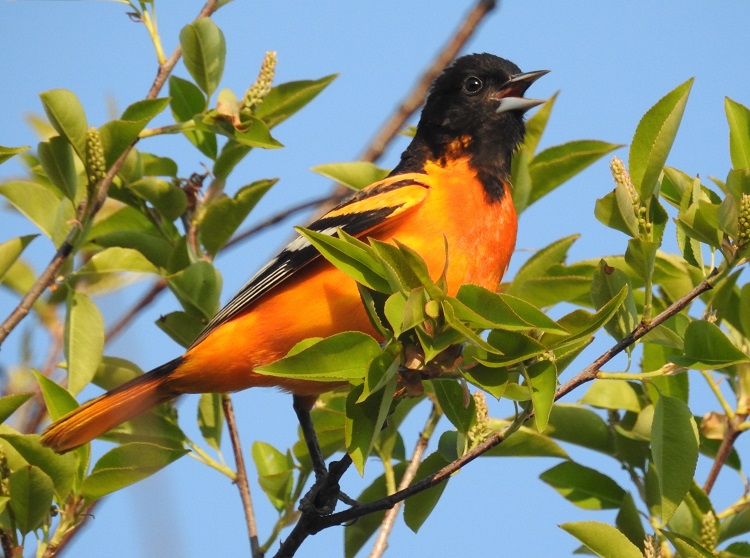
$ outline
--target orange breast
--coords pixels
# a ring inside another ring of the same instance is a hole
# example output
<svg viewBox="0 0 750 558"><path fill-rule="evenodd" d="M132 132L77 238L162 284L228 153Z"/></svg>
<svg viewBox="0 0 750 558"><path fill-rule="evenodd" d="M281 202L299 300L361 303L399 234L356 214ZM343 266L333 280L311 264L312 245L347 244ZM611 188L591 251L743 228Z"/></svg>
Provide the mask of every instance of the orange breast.
<svg viewBox="0 0 750 558"><path fill-rule="evenodd" d="M255 386L279 386L298 395L316 395L337 386L330 384L268 377L253 373L253 368L280 359L299 341L313 336L324 337L344 331L360 331L376 336L362 307L357 288L353 280L323 260L318 260L256 302L248 312L220 326L198 345L186 353L184 363L173 373L174 389L181 392L234 391ZM445 167L430 163L425 167L431 192L420 206L374 230L368 236L384 241L396 239L416 250L426 261L432 277L438 278L444 266L444 234L449 245L448 288L452 296L463 283L471 283L495 290L508 264L515 242L517 224L509 190L499 202L489 203L481 184L475 180L466 160L458 160Z"/></svg>

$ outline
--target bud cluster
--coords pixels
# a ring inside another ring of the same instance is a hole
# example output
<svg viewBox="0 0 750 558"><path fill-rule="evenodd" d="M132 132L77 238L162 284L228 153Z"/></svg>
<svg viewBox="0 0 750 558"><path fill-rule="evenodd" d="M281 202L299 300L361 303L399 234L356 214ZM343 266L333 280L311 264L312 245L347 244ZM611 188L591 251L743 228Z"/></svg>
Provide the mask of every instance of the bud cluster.
<svg viewBox="0 0 750 558"><path fill-rule="evenodd" d="M718 533L716 523L716 516L712 511L708 511L703 517L701 524L700 539L701 545L705 548L712 551L714 550L718 541Z"/></svg>
<svg viewBox="0 0 750 558"><path fill-rule="evenodd" d="M622 160L617 157L613 157L610 167L616 185L623 187L627 192L631 200L634 213L638 221L639 230L644 233L649 234L651 231L651 224L648 220L647 211L647 207L641 203L641 199L639 194L636 190L626 169Z"/></svg>
<svg viewBox="0 0 750 558"><path fill-rule="evenodd" d="M98 129L92 126L87 132L86 137L86 168L89 185L91 188L106 175L106 164L102 142Z"/></svg>
<svg viewBox="0 0 750 558"><path fill-rule="evenodd" d="M738 245L742 247L750 243L750 194L743 194L739 204L738 229Z"/></svg>
<svg viewBox="0 0 750 558"><path fill-rule="evenodd" d="M474 424L467 433L470 447L474 447L486 439L492 434L492 430L489 425L489 413L485 397L483 392L478 391L473 394L473 398L475 402L476 419Z"/></svg>
<svg viewBox="0 0 750 558"><path fill-rule="evenodd" d="M255 106L261 103L271 89L273 80L275 76L275 71L277 60L276 51L268 51L265 56L256 80L247 90L243 98L241 112L248 114L251 113Z"/></svg>

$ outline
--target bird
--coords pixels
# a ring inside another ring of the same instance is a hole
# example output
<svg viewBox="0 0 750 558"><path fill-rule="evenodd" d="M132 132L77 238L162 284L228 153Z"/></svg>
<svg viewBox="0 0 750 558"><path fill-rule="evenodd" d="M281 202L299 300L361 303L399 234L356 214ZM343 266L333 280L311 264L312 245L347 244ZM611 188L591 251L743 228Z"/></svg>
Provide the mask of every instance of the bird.
<svg viewBox="0 0 750 558"><path fill-rule="evenodd" d="M514 250L517 233L517 218L512 199L510 179L511 158L525 135L524 113L544 101L523 97L529 86L548 71L523 72L514 63L492 54L482 53L459 57L432 82L412 140L388 176L352 194L307 227L311 230L331 235L340 229L357 238L402 243L422 256L432 277L439 277L445 267L445 241L451 258L446 273L448 295L453 296L461 285L469 283L496 291ZM359 331L379 338L363 308L356 282L323 258L304 236L297 237L253 276L204 328L184 354L84 404L50 424L41 435L42 444L62 453L80 446L158 405L188 393L233 392L253 387L279 387L310 406L318 396L342 384L262 375L253 370L284 357L299 342L310 337L326 337L345 331Z"/></svg>

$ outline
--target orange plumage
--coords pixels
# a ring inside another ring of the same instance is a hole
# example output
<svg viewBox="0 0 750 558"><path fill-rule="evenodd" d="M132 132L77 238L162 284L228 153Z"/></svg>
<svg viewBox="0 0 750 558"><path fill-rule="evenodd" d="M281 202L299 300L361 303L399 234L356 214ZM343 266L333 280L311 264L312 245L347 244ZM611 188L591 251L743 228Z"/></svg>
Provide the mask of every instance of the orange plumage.
<svg viewBox="0 0 750 558"><path fill-rule="evenodd" d="M425 260L431 275L436 279L445 266L444 238L450 250L446 284L452 296L464 282L495 290L509 262L515 244L517 224L508 181L511 152L523 138L522 112L540 102L521 97L527 88L542 72L522 74L511 62L486 54L462 57L436 80L426 103L415 137L390 176L353 195L309 227L329 233L339 227L358 237L401 242L418 252ZM43 433L42 442L58 451L68 451L161 403L184 393L229 392L259 386L277 386L299 396L315 396L334 388L336 384L277 378L254 373L255 368L282 358L297 342L310 337L325 337L344 331L360 331L376 336L363 308L355 282L323 259L300 238L288 247L241 290L213 320L184 355L84 405L54 423Z"/></svg>

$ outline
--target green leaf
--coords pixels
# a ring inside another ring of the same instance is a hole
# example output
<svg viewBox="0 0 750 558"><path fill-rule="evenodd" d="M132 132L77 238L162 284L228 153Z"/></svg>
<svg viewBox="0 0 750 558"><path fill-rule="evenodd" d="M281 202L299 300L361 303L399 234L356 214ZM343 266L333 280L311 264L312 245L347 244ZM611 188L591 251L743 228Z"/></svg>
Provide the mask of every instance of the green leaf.
<svg viewBox="0 0 750 558"><path fill-rule="evenodd" d="M671 360L681 366L700 370L719 369L735 364L748 362L748 356L732 343L717 325L704 320L695 320L689 324L685 333L684 356L674 356Z"/></svg>
<svg viewBox="0 0 750 558"><path fill-rule="evenodd" d="M621 146L594 140L578 140L559 145L546 149L534 157L529 166L533 186L528 203L530 205L556 188L566 181L580 172L608 153Z"/></svg>
<svg viewBox="0 0 750 558"><path fill-rule="evenodd" d="M551 457L568 459L568 454L556 443L547 436L539 433L529 428L522 427L507 438L501 443L483 454L483 457ZM495 419L490 419L490 425L494 431L499 431L507 425L508 421L499 421Z"/></svg>
<svg viewBox="0 0 750 558"><path fill-rule="evenodd" d="M60 191L64 196L73 201L75 197L78 186L78 178L75 166L72 147L70 143L60 136L52 137L48 142L41 142L38 146L38 156L45 173L50 180Z"/></svg>
<svg viewBox="0 0 750 558"><path fill-rule="evenodd" d="M455 298L473 312L468 314L459 306L455 305L456 314L460 319L468 321L479 327L488 327L504 329L512 331L526 331L532 329L536 329L542 332L565 334L567 330L551 319L539 309L519 298L506 294L496 294L482 287L467 284L460 286ZM481 316L484 320L475 319L477 315Z"/></svg>
<svg viewBox="0 0 750 558"><path fill-rule="evenodd" d="M364 243L351 241L352 236L347 240L295 226L296 231L305 238L329 261L359 283L375 291L390 294L392 290L386 278L386 274L381 263L373 256L371 251ZM343 235L342 230L338 234Z"/></svg>
<svg viewBox="0 0 750 558"><path fill-rule="evenodd" d="M236 166L250 151L251 147L242 144L230 138L222 148L218 156L215 161L213 168L213 173L216 178L220 180L226 180L229 175Z"/></svg>
<svg viewBox="0 0 750 558"><path fill-rule="evenodd" d="M661 531L664 535L674 546L680 558L715 558L716 554L712 551L702 546L699 542L680 534L667 531Z"/></svg>
<svg viewBox="0 0 750 558"><path fill-rule="evenodd" d="M0 146L0 164L1 164L16 155L24 152L30 149L30 146L24 146L15 148L9 147Z"/></svg>
<svg viewBox="0 0 750 558"><path fill-rule="evenodd" d="M378 167L373 163L365 161L355 161L353 162L331 163L319 165L311 168L312 171L350 188L354 190L359 190L388 176L389 171Z"/></svg>
<svg viewBox="0 0 750 558"><path fill-rule="evenodd" d="M615 380L597 379L592 382L588 390L581 400L581 403L604 409L619 410L624 410L639 413L641 410L641 404L635 386L629 382Z"/></svg>
<svg viewBox="0 0 750 558"><path fill-rule="evenodd" d="M636 238L628 240L628 246L625 255L625 261L639 276L644 282L648 282L652 281L657 253L660 246L658 242L647 241L640 238Z"/></svg>
<svg viewBox="0 0 750 558"><path fill-rule="evenodd" d="M531 388L531 399L533 404L535 425L538 431L543 432L546 428L549 417L554 400L555 391L557 384L557 369L554 363L549 360L540 360L525 369L525 373L528 383Z"/></svg>
<svg viewBox="0 0 750 558"><path fill-rule="evenodd" d="M318 95L321 91L335 79L338 75L330 75L316 80L308 80L289 82L272 88L255 111L255 115L266 123L268 127L272 128L288 118L302 108Z"/></svg>
<svg viewBox="0 0 750 558"><path fill-rule="evenodd" d="M283 147L283 145L271 135L270 129L264 121L254 116L245 116L241 126L229 128L222 123L218 125L212 125L211 118L208 119L209 129L227 136L247 147L256 147L270 149ZM206 122L205 117L203 122Z"/></svg>
<svg viewBox="0 0 750 558"><path fill-rule="evenodd" d="M24 535L38 528L48 519L52 502L54 488L51 478L36 466L27 466L11 474L8 479L8 493L11 499L10 505L13 511L16 528Z"/></svg>
<svg viewBox="0 0 750 558"><path fill-rule="evenodd" d="M1 434L2 438L8 442L29 464L37 467L47 475L52 482L57 500L61 503L65 501L73 485L79 463L79 455L76 451L60 455L53 450L42 445L40 440L40 436L36 434L21 435Z"/></svg>
<svg viewBox="0 0 750 558"><path fill-rule="evenodd" d="M146 177L128 184L127 188L141 198L150 203L162 215L169 221L173 221L184 213L187 207L187 196L183 190L171 182L153 177Z"/></svg>
<svg viewBox="0 0 750 558"><path fill-rule="evenodd" d="M647 112L638 124L631 146L628 165L632 182L643 200L649 200L654 192L659 178L676 135L693 81L692 77L666 95Z"/></svg>
<svg viewBox="0 0 750 558"><path fill-rule="evenodd" d="M10 181L0 184L0 195L4 196L16 209L31 221L47 236L57 245L63 240L70 227L69 221L74 218L75 212L73 207L69 200L59 198L55 191L36 182L20 181Z"/></svg>
<svg viewBox="0 0 750 558"><path fill-rule="evenodd" d="M563 523L560 527L575 537L598 556L605 558L643 558L643 554L626 536L613 526L594 521Z"/></svg>
<svg viewBox="0 0 750 558"><path fill-rule="evenodd" d="M81 493L89 501L93 501L148 477L172 462L186 454L189 450L161 446L153 443L137 442L122 444L109 451L100 458L94 466L91 473L84 481L81 487Z"/></svg>
<svg viewBox="0 0 750 558"><path fill-rule="evenodd" d="M156 325L172 339L185 348L189 347L192 343L205 327L206 323L194 315L186 312L176 311L160 317L155 321Z"/></svg>
<svg viewBox="0 0 750 558"><path fill-rule="evenodd" d="M474 400L466 389L458 381L441 380L432 382L436 396L441 408L448 419L461 433L467 433L475 422L476 414L476 408Z"/></svg>
<svg viewBox="0 0 750 558"><path fill-rule="evenodd" d="M617 310L613 318L604 325L605 329L615 340L619 341L632 332L638 321L638 314L630 280L624 272L608 265L605 260L601 260L599 265L594 273L591 288L591 299L594 306L597 310L603 307L615 296L624 289L627 293L622 305Z"/></svg>
<svg viewBox="0 0 750 558"><path fill-rule="evenodd" d="M559 93L557 92L537 109L532 116L530 116L526 122L526 133L524 139L523 148L527 149L529 153L533 154L536 150L542 135L547 125L550 115Z"/></svg>
<svg viewBox="0 0 750 558"><path fill-rule="evenodd" d="M210 18L203 18L185 26L180 33L180 42L183 52L183 61L188 71L201 89L210 97L217 88L223 73L226 54L226 46L224 36L219 27Z"/></svg>
<svg viewBox="0 0 750 558"><path fill-rule="evenodd" d="M137 139L139 134L151 120L165 109L169 103L169 98L149 99L138 101L127 107L119 119L107 122L99 129L107 166L111 166Z"/></svg>
<svg viewBox="0 0 750 558"><path fill-rule="evenodd" d="M616 525L619 530L626 535L632 543L642 549L646 535L639 511L636 506L632 496L628 491L624 496L618 513L616 517Z"/></svg>
<svg viewBox="0 0 750 558"><path fill-rule="evenodd" d="M653 420L651 436L651 450L655 469L658 476L661 495L661 524L666 525L689 490L692 484L698 457L699 438L697 428L689 407L679 399L662 395L657 402Z"/></svg>
<svg viewBox="0 0 750 558"><path fill-rule="evenodd" d="M539 475L541 480L548 484L568 500L580 508L593 510L612 509L619 508L626 493L614 480L600 472L571 461L565 461Z"/></svg>
<svg viewBox="0 0 750 558"><path fill-rule="evenodd" d="M89 384L94 376L102 358L104 343L104 322L97 306L83 293L71 290L68 297L64 333L64 353L66 358L68 371L68 389L72 394L76 394Z"/></svg>
<svg viewBox="0 0 750 558"><path fill-rule="evenodd" d="M14 238L0 244L0 280L1 280L29 243L39 235L28 235Z"/></svg>
<svg viewBox="0 0 750 558"><path fill-rule="evenodd" d="M112 247L96 253L79 269L72 275L77 279L88 281L98 280L122 274L158 274L159 270L137 250L128 248Z"/></svg>
<svg viewBox="0 0 750 558"><path fill-rule="evenodd" d="M4 423L17 409L31 397L35 394L32 393L18 393L0 397L0 423Z"/></svg>
<svg viewBox="0 0 750 558"><path fill-rule="evenodd" d="M293 347L290 355L273 363L256 368L254 372L264 375L330 382L363 379L366 375L372 360L381 353L379 343L366 334L358 332L345 332L317 341L297 353Z"/></svg>
<svg viewBox="0 0 750 558"><path fill-rule="evenodd" d="M63 89L53 89L40 94L40 98L49 121L56 131L71 144L82 161L86 161L86 137L88 126L84 110L77 97L73 92Z"/></svg>
<svg viewBox="0 0 750 558"><path fill-rule="evenodd" d="M607 424L597 413L577 405L557 403L553 406L545 434L552 438L585 447L607 455L614 453L614 444L612 434Z"/></svg>
<svg viewBox="0 0 750 558"><path fill-rule="evenodd" d="M416 533L423 524L438 502L447 485L447 481L443 481L435 486L418 493L407 499L404 508L404 521L409 528ZM422 461L415 476L415 480L418 481L436 472L448 464L444 457L438 452L434 452Z"/></svg>
<svg viewBox="0 0 750 558"><path fill-rule="evenodd" d="M731 544L718 554L719 558L745 558L750 557L750 543L744 541L740 541Z"/></svg>
<svg viewBox="0 0 750 558"><path fill-rule="evenodd" d="M254 182L239 189L233 198L225 197L216 200L209 204L200 220L199 229L199 239L209 253L215 255L228 241L250 212L270 188L276 183L279 179L265 179Z"/></svg>
<svg viewBox="0 0 750 558"><path fill-rule="evenodd" d="M205 111L208 107L206 98L199 88L191 82L176 76L170 76L169 81L169 88L170 106L174 119L178 122L185 122L193 119L194 116Z"/></svg>
<svg viewBox="0 0 750 558"><path fill-rule="evenodd" d="M187 311L194 311L202 317L209 318L215 315L219 308L219 300L221 289L221 277L217 269L208 262L199 261L168 277L167 282L170 287Z"/></svg>
<svg viewBox="0 0 750 558"><path fill-rule="evenodd" d="M282 453L272 446L263 442L257 441L253 443L251 452L258 474L259 483L274 507L281 512L289 505L294 484L294 477L295 465L291 453Z"/></svg>
<svg viewBox="0 0 750 558"><path fill-rule="evenodd" d="M380 390L372 394L362 402L358 402L364 388L362 384L354 387L347 396L346 405L345 440L347 451L351 457L353 463L361 475L364 473L364 466L377 438L380 434L391 407L398 377L394 374L386 385Z"/></svg>
<svg viewBox="0 0 750 558"><path fill-rule="evenodd" d="M595 208L595 217L603 224L608 227L622 232L632 237L638 236L639 232L639 228L638 219L633 206L631 195L624 186L618 184L614 190L596 201Z"/></svg>
<svg viewBox="0 0 750 558"><path fill-rule="evenodd" d="M56 420L78 407L78 403L70 392L58 384L36 371L33 372L39 384L47 409L49 415L52 420Z"/></svg>
<svg viewBox="0 0 750 558"><path fill-rule="evenodd" d="M203 393L200 398L198 408L198 424L202 435L208 445L218 451L220 450L224 419L221 400L223 395L216 393Z"/></svg>
<svg viewBox="0 0 750 558"><path fill-rule="evenodd" d="M730 131L730 137L729 137L731 161L734 169L741 169L750 167L750 110L743 105L725 96L725 109Z"/></svg>

